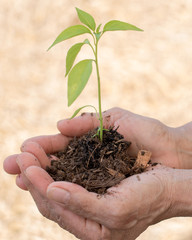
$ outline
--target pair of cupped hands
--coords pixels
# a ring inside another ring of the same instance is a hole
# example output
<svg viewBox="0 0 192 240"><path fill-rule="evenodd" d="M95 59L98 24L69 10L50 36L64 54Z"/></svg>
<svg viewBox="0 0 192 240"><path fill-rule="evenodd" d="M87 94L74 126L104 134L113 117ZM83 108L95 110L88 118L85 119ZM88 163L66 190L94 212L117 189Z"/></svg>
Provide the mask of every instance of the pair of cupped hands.
<svg viewBox="0 0 192 240"><path fill-rule="evenodd" d="M41 214L47 218L57 223L64 229L72 233L78 238L85 240L132 240L137 238L149 226L162 220L176 216L186 215L190 215L183 205L188 201L181 203L179 196L188 188L187 184L183 190L183 185L191 174L191 170L184 170L184 168L190 169L192 165L188 159L192 157L189 153L188 142L185 134L191 129L191 125L186 125L176 128L170 128L159 121L151 118L141 116L119 108L113 108L103 113L103 118L105 129L111 126L118 127L118 132L123 135L125 139L132 142L130 149L131 154L137 154L138 150L145 149L152 152L152 162L159 163L156 167L140 174L140 181L136 175L123 180L118 186L112 187L108 189L108 193L100 197L96 193L90 192L78 185L67 182L54 182L45 170L45 167L50 164L50 160L46 155L63 149L74 136L80 136L99 126L99 122L95 115L87 113L70 120L68 119L59 121L57 126L60 133L55 135L43 136L34 137L26 140L21 147L21 153L7 157L4 162L4 168L7 173L17 175L16 180L17 186L24 190L28 190L31 194Z"/></svg>

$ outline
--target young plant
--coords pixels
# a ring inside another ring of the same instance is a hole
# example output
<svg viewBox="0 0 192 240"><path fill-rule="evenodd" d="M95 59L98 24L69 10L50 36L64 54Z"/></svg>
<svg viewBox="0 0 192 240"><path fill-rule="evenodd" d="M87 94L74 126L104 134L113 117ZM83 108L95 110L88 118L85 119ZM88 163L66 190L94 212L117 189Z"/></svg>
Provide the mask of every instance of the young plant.
<svg viewBox="0 0 192 240"><path fill-rule="evenodd" d="M96 67L97 78L98 90L98 107L99 117L98 117L100 124L97 134L102 142L104 129L103 126L102 110L101 101L101 88L99 68L98 59L98 45L99 41L103 34L109 31L129 30L142 31L143 30L135 26L125 22L114 20L107 22L101 31L101 23L97 27L93 17L88 13L76 7L76 9L79 19L83 25L75 25L67 28L61 32L53 43L48 49L49 50L55 45L63 41L79 35L85 34L89 34L92 38L92 42L88 39L86 39L82 42L76 44L71 47L68 52L66 58L66 70L65 77L69 76L68 77L68 107L76 100L83 90L87 83L89 79L92 72L92 63L94 63ZM81 49L85 44L90 46L93 51L94 59L86 59L79 62L74 66L73 66L76 58ZM79 112L81 110L86 107L93 107L97 115L97 111L95 107L91 105L86 105L76 110L71 118L75 117Z"/></svg>

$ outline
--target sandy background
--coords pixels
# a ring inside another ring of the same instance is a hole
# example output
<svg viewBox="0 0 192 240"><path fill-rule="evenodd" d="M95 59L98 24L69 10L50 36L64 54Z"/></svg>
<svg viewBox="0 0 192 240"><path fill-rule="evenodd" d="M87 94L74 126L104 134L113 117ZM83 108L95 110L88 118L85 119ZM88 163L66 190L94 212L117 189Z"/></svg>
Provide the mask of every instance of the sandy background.
<svg viewBox="0 0 192 240"><path fill-rule="evenodd" d="M51 134L57 132L55 122L62 118L69 117L76 108L88 103L97 106L97 95L94 74L84 92L73 107L67 108L65 69L65 60L66 52L71 44L77 42L79 38L75 38L57 46L49 52L45 51L59 33L68 26L79 23L74 8L76 6L85 10L94 15L97 23L104 23L112 19L117 19L129 22L143 29L144 33L131 32L107 33L100 42L100 62L102 82L103 110L116 106L128 109L134 112L157 118L169 125L175 127L191 121L192 117L192 76L192 0L176 0L172 1L156 0L96 0L41 0L37 1L29 0L0 0L0 6L0 140L0 147L1 165L5 156L18 152L20 144L28 137L44 134ZM38 212L35 205L28 193L22 191L15 186L15 178L4 173L1 168L0 207L0 239L5 240L13 239L22 240L71 240L77 239L61 229L55 224L43 218ZM139 240L192 240L192 218L175 218L161 223L151 227L137 239ZM86 48L83 55L88 56Z"/></svg>

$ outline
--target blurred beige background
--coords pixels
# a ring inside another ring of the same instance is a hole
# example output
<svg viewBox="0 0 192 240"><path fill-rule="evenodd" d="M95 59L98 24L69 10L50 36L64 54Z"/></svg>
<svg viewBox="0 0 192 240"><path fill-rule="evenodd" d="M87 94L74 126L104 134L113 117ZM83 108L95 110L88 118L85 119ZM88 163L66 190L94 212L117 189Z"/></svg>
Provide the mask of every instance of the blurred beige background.
<svg viewBox="0 0 192 240"><path fill-rule="evenodd" d="M143 29L145 32L118 32L105 34L100 43L100 63L102 83L103 110L116 106L128 109L134 112L157 118L172 127L176 127L190 121L192 117L192 34L192 0L176 0L172 1L156 0L96 0L41 0L37 1L29 0L0 0L0 9L0 124L1 164L6 156L18 152L20 144L28 137L44 134L51 134L56 132L56 121L70 116L76 108L88 103L97 106L97 97L95 72L84 92L72 107L67 108L65 69L65 60L66 52L71 44L79 41L78 37L56 46L49 53L46 50L58 34L65 28L73 24L79 23L76 15L75 6L85 10L94 15L97 23L104 23L112 19L117 19L129 22ZM28 193L22 191L15 186L15 178L6 174L1 170L0 207L0 239L5 240L13 239L24 240L64 240L77 239L61 229L55 224L43 218L38 212L34 203ZM137 240L192 240L192 218L177 218L162 222L150 228L140 236ZM88 56L86 48L83 55Z"/></svg>

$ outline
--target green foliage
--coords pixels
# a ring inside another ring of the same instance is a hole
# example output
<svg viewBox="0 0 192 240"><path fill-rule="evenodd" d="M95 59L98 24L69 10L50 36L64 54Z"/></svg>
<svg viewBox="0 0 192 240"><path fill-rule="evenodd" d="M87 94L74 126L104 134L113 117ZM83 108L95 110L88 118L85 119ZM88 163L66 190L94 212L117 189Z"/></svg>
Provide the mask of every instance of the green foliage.
<svg viewBox="0 0 192 240"><path fill-rule="evenodd" d="M72 67L75 60L78 54L81 49L81 47L86 43L84 42L82 43L78 43L72 46L69 50L67 54L66 61L66 72L65 76L67 76Z"/></svg>
<svg viewBox="0 0 192 240"><path fill-rule="evenodd" d="M92 70L92 62L93 60L88 59L86 60L81 61L75 65L69 74L68 79L68 106L69 106L75 101L82 91L86 85L91 74Z"/></svg>
<svg viewBox="0 0 192 240"><path fill-rule="evenodd" d="M84 11L83 11L78 8L76 8L77 13L79 18L81 22L87 26L92 30L95 31L96 25L94 18L89 14Z"/></svg>
<svg viewBox="0 0 192 240"><path fill-rule="evenodd" d="M93 44L87 39L84 40L84 42L78 43L72 46L68 51L66 58L66 72L65 76L68 76L68 106L70 106L78 97L81 93L85 87L89 79L92 72L92 63L94 62L96 67L98 88L98 98L99 118L100 124L97 135L99 136L101 141L103 137L103 130L107 130L103 128L103 123L101 103L101 95L100 76L98 62L98 43L100 39L105 32L112 31L122 31L126 30L143 31L143 30L135 26L128 23L116 20L110 21L104 25L103 30L101 30L102 23L97 26L96 25L94 18L88 13L76 7L77 14L79 19L83 25L75 25L67 28L62 32L58 36L52 44L48 49L49 50L54 46L59 43L66 40L86 33L90 35L93 40ZM86 59L81 61L74 65L76 58L81 49L85 44L89 45L93 51L94 59ZM76 110L71 118L75 117L83 108L88 107L93 107L97 114L97 111L95 107L91 105L86 105Z"/></svg>
<svg viewBox="0 0 192 240"><path fill-rule="evenodd" d="M102 24L99 24L99 25L96 30L97 35L99 32L100 34L100 29Z"/></svg>
<svg viewBox="0 0 192 240"><path fill-rule="evenodd" d="M60 33L56 39L53 43L48 49L49 50L55 45L65 40L69 39L73 37L87 33L90 33L91 35L91 31L86 27L82 25L75 25L70 27L69 27Z"/></svg>
<svg viewBox="0 0 192 240"><path fill-rule="evenodd" d="M128 23L116 20L112 20L105 24L104 29L103 27L103 32L110 31L128 30L143 31L142 29L138 28L135 26Z"/></svg>

